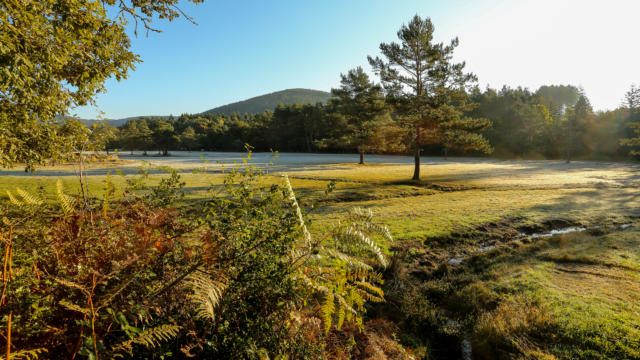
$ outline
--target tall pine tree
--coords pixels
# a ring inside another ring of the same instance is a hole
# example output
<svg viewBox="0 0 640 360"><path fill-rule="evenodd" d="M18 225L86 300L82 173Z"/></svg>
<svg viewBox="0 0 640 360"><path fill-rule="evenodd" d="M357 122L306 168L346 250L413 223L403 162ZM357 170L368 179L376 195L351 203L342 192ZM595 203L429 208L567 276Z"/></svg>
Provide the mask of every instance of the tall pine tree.
<svg viewBox="0 0 640 360"><path fill-rule="evenodd" d="M385 59L368 57L370 63L382 81L389 101L394 105L396 117L401 125L409 128L415 163L413 179L420 180L420 147L428 143L460 148L464 150L477 150L487 153L492 151L488 141L478 132L491 125L486 119L476 119L465 117L464 113L472 108L469 102L468 92L477 79L474 74L464 72L464 63L453 63L452 58L453 52L458 44L458 38L454 39L446 46L442 43L435 43L433 39L434 27L429 18L422 19L417 15L407 24L402 26L397 34L400 43L380 43L380 50Z"/></svg>

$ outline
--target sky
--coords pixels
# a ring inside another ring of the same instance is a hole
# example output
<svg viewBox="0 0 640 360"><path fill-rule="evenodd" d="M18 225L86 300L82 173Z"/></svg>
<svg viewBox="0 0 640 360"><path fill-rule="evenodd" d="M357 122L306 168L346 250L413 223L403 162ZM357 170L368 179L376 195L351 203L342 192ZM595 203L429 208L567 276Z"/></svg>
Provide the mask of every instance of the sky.
<svg viewBox="0 0 640 360"><path fill-rule="evenodd" d="M109 80L106 84L107 92L96 96L96 105L74 109L71 113L83 118L100 117L114 119L134 116L197 113L225 104L288 88L304 88L328 91L339 86L340 74L360 65L370 73L366 55L379 56L379 43L397 40L396 31L416 14L431 18L435 28L435 40L446 43L456 36L461 42L454 55L455 60L467 62L466 70L476 73L480 87L520 86L535 90L542 85L573 85L582 87L596 110L616 109L632 83L640 83L640 49L637 32L637 16L640 12L640 0L395 0L327 0L317 1L295 0L205 0L204 4L181 3L181 9L194 18L197 26L183 19L154 23L163 32L146 34L141 30L136 38L130 28L133 51L141 56L142 62L122 81Z"/></svg>

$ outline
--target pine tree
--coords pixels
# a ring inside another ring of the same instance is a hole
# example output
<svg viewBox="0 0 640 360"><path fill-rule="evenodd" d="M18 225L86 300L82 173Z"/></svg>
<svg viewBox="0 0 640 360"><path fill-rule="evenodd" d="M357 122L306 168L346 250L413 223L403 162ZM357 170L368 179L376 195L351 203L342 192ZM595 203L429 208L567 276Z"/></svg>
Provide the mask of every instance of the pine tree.
<svg viewBox="0 0 640 360"><path fill-rule="evenodd" d="M619 142L622 146L631 147L632 149L630 152L631 155L640 155L640 137L640 117L637 109L640 107L640 88L632 85L629 91L625 93L623 105L629 109L629 131L627 133L628 138L623 139Z"/></svg>
<svg viewBox="0 0 640 360"><path fill-rule="evenodd" d="M573 155L581 150L584 150L584 145L582 141L583 136L585 133L589 123L592 119L593 115L593 111L589 101L584 94L581 93L576 105L568 109L565 115L566 120L565 125L566 130L565 137L566 145L565 143L566 161L569 164Z"/></svg>
<svg viewBox="0 0 640 360"><path fill-rule="evenodd" d="M349 70L347 74L341 74L341 87L338 89L332 89L331 92L334 99L331 100L337 111L340 115L344 116L348 125L348 134L340 139L340 146L344 147L357 149L360 155L359 165L365 163L364 157L365 151L376 131L384 122L382 116L386 111L383 93L381 87L372 83L367 75L360 66L356 68Z"/></svg>
<svg viewBox="0 0 640 360"><path fill-rule="evenodd" d="M443 139L447 146L453 146L467 150L477 150L488 153L492 151L487 140L477 132L491 125L487 120L463 117L464 112L470 110L467 93L471 86L477 80L474 74L463 72L465 63L452 63L453 50L458 46L458 38L454 39L447 45L433 42L434 26L429 18L423 19L416 15L409 23L401 27L397 34L401 43L380 43L380 49L385 59L368 57L369 62L380 77L386 91L388 99L394 106L399 123L410 129L415 166L413 180L420 180L420 146L426 143L442 144Z"/></svg>
<svg viewBox="0 0 640 360"><path fill-rule="evenodd" d="M143 149L145 157L147 155L147 151L150 150L153 143L153 131L149 127L148 122L144 119L139 119L137 122L137 131L132 139L135 143L133 145L136 149Z"/></svg>

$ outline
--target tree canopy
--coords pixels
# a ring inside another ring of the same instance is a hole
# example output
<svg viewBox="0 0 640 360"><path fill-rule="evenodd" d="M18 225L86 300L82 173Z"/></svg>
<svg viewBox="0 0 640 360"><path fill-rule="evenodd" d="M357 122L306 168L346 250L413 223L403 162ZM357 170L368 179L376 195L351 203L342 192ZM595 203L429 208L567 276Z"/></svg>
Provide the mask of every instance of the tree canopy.
<svg viewBox="0 0 640 360"><path fill-rule="evenodd" d="M395 107L395 112L401 124L409 129L415 164L413 179L420 180L420 155L421 145L425 143L444 143L446 147L452 146L489 152L491 148L485 138L477 132L491 125L487 120L464 117L464 111L470 110L467 93L476 80L475 75L464 72L465 63L453 63L452 58L453 52L458 45L458 39L453 39L449 45L433 42L434 26L429 18L423 19L417 15L407 24L402 26L397 33L400 42L380 43L380 50L384 58L368 58L371 65L380 77L390 101Z"/></svg>
<svg viewBox="0 0 640 360"><path fill-rule="evenodd" d="M127 1L105 0L31 1L7 0L0 3L0 163L3 167L23 162L29 170L36 164L64 155L66 138L58 126L71 108L92 103L96 94L105 91L104 83L108 78L124 79L140 60L130 49L131 42L124 28L130 20L140 23L149 31L157 31L150 26L152 17L172 20L181 14L176 0L135 0ZM196 3L202 0L189 0Z"/></svg>
<svg viewBox="0 0 640 360"><path fill-rule="evenodd" d="M381 116L387 112L381 87L371 82L368 76L360 66L356 68L349 70L347 74L341 74L341 87L336 89L332 89L333 98L332 103L335 107L336 112L346 118L346 122L348 129L345 135L338 140L338 145L347 148L357 149L360 155L360 164L364 164L364 154L367 146L373 146L372 141L376 132L386 122Z"/></svg>

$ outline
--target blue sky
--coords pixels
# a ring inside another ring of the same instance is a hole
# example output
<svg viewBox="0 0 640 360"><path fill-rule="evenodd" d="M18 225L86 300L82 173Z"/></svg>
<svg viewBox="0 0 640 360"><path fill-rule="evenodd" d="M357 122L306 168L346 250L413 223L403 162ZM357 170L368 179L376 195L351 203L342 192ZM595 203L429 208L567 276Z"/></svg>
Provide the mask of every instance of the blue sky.
<svg viewBox="0 0 640 360"><path fill-rule="evenodd" d="M97 107L76 108L72 113L84 118L95 118L101 110L106 118L120 118L141 115L162 115L200 112L220 105L287 88L307 88L325 90L338 86L340 73L357 66L368 68L366 55L377 55L379 43L393 41L398 28L415 14L431 17L436 29L436 39L446 41L457 35L461 41L455 57L468 63L468 69L478 75L480 86L522 85L534 89L543 84L572 84L583 87L596 109L615 109L629 85L640 80L635 23L640 7L635 0L592 1L588 0L506 0L393 1L371 0L314 1L292 0L250 1L246 0L224 1L207 0L198 6L185 2L181 7L199 23L194 25L182 19L154 24L164 32L132 36L132 48L143 60L125 81L107 81L107 93L97 96Z"/></svg>

